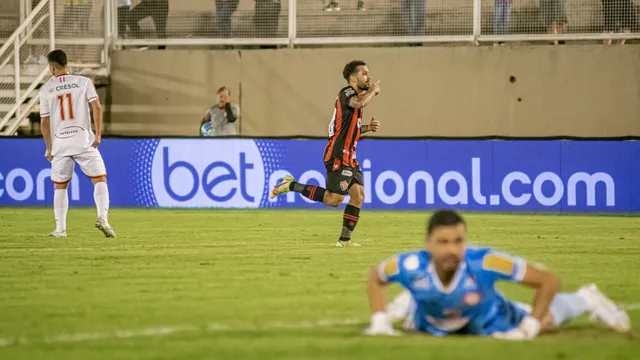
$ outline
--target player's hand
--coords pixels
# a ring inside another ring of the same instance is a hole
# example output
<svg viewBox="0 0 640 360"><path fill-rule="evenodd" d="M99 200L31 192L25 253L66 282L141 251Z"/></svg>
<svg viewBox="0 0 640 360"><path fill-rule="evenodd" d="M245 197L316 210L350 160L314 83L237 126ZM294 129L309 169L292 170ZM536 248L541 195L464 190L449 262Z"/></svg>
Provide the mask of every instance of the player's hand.
<svg viewBox="0 0 640 360"><path fill-rule="evenodd" d="M379 85L380 81L378 81L372 85L370 90L376 95L378 95L380 91L380 87Z"/></svg>
<svg viewBox="0 0 640 360"><path fill-rule="evenodd" d="M45 153L45 158L50 162L52 161L53 157L51 154L51 150L49 149L47 149Z"/></svg>
<svg viewBox="0 0 640 360"><path fill-rule="evenodd" d="M380 126L380 121L375 119L375 115L371 120L369 124L369 128L372 132L376 132L379 130Z"/></svg>
<svg viewBox="0 0 640 360"><path fill-rule="evenodd" d="M539 334L541 327L540 322L536 319L530 316L528 316L520 323L519 327L507 332L498 333L494 333L493 337L498 339L505 340L517 341L530 340L534 338Z"/></svg>
<svg viewBox="0 0 640 360"><path fill-rule="evenodd" d="M401 334L395 330L394 330L391 322L387 314L382 312L373 314L370 326L363 332L367 335L377 335L394 336L398 336Z"/></svg>
<svg viewBox="0 0 640 360"><path fill-rule="evenodd" d="M101 136L97 135L96 134L95 139L92 145L93 148L97 148L100 145L101 141Z"/></svg>

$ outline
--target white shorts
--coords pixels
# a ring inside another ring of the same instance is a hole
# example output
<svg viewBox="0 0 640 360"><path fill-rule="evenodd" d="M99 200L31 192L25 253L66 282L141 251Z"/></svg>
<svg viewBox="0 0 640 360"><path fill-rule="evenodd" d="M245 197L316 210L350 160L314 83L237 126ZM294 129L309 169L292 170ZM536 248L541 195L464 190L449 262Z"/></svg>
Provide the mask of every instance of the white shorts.
<svg viewBox="0 0 640 360"><path fill-rule="evenodd" d="M98 178L106 175L106 169L100 153L97 149L91 149L79 154L70 156L55 156L52 160L51 181L55 183L62 184L69 182L73 175L75 163L77 162L84 174L91 178Z"/></svg>

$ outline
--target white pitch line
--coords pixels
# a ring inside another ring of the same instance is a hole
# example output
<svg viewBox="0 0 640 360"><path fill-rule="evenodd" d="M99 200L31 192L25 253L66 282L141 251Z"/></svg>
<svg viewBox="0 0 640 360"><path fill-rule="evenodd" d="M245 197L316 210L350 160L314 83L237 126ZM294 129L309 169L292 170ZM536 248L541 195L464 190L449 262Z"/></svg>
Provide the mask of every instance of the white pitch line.
<svg viewBox="0 0 640 360"><path fill-rule="evenodd" d="M637 304L632 304L622 305L621 307L626 311L635 311L640 310L640 303L635 303Z"/></svg>
<svg viewBox="0 0 640 360"><path fill-rule="evenodd" d="M163 336L181 333L192 332L214 332L237 331L273 330L280 329L299 329L325 327L354 325L363 324L363 320L352 319L336 320L326 319L328 320L297 322L293 323L273 322L260 325L252 324L235 325L233 326L221 323L211 323L201 327L189 325L165 326L149 328L121 330L110 332L76 333L62 334L51 337L39 338L0 338L0 347L6 347L14 345L24 345L38 343L48 343L48 344L92 341L99 340L108 340L141 337L146 337ZM640 310L640 303L621 305L624 310L629 311L635 311Z"/></svg>
<svg viewBox="0 0 640 360"><path fill-rule="evenodd" d="M55 344L56 343L69 343L102 340L123 339L127 338L144 337L164 336L173 334L191 332L213 332L236 331L275 330L276 329L296 329L351 325L362 324L363 320L349 319L344 320L323 320L312 322L307 322L287 323L277 322L260 325L255 325L247 324L235 326L231 326L220 323L211 323L203 327L192 326L188 325L168 326L138 329L120 330L112 332L76 333L63 334L50 337L40 338L0 338L0 347L5 347L15 345L23 345L39 343Z"/></svg>

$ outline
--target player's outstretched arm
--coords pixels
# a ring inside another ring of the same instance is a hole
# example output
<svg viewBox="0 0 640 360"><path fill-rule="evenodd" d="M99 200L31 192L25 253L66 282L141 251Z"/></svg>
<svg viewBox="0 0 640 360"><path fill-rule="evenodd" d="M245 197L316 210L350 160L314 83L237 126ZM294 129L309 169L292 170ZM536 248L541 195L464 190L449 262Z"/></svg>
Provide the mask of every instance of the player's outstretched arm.
<svg viewBox="0 0 640 360"><path fill-rule="evenodd" d="M51 136L50 121L50 117L48 116L41 116L41 132L46 145L46 151L45 156L50 162L52 159L51 153L52 147Z"/></svg>
<svg viewBox="0 0 640 360"><path fill-rule="evenodd" d="M520 282L524 285L530 287L535 288L536 292L532 307L531 313L523 319L517 328L505 333L494 333L493 336L500 339L511 340L527 340L535 338L542 330L545 319L549 313L550 306L554 298L560 289L561 285L559 277L553 273L549 271L537 268L528 264L520 264L525 266L525 271Z"/></svg>
<svg viewBox="0 0 640 360"><path fill-rule="evenodd" d="M378 266L374 266L369 271L367 285L370 307L372 312L371 323L369 327L365 330L365 334L370 335L399 335L393 328L391 320L385 310L385 302L386 284L380 277Z"/></svg>
<svg viewBox="0 0 640 360"><path fill-rule="evenodd" d="M548 313L551 304L555 296L559 291L561 287L561 282L560 277L550 271L537 268L537 267L527 264L525 273L521 283L526 286L531 287L536 289L536 293L534 299L532 307L531 316L539 321Z"/></svg>
<svg viewBox="0 0 640 360"><path fill-rule="evenodd" d="M366 91L358 95L350 97L348 103L350 107L355 108L363 108L368 105L371 100L380 92L379 81L374 84Z"/></svg>
<svg viewBox="0 0 640 360"><path fill-rule="evenodd" d="M101 141L101 137L103 118L102 108L99 100L95 100L90 103L91 105L93 115L95 130L95 138L93 146L95 149L99 145Z"/></svg>
<svg viewBox="0 0 640 360"><path fill-rule="evenodd" d="M386 284L380 280L377 266L373 266L370 270L368 276L368 281L367 286L369 299L369 303L372 314L379 312L385 312L385 308L386 288Z"/></svg>

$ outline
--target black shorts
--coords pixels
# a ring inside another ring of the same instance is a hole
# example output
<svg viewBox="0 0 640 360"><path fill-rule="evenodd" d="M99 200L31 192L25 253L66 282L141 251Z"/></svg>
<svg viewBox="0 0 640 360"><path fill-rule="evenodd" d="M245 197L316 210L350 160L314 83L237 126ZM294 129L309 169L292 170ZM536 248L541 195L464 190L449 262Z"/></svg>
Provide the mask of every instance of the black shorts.
<svg viewBox="0 0 640 360"><path fill-rule="evenodd" d="M355 167L341 166L336 170L333 170L334 166L334 162L325 162L326 172L326 189L332 193L338 193L336 194L346 195L351 187L355 184L363 185L363 176L359 164Z"/></svg>

